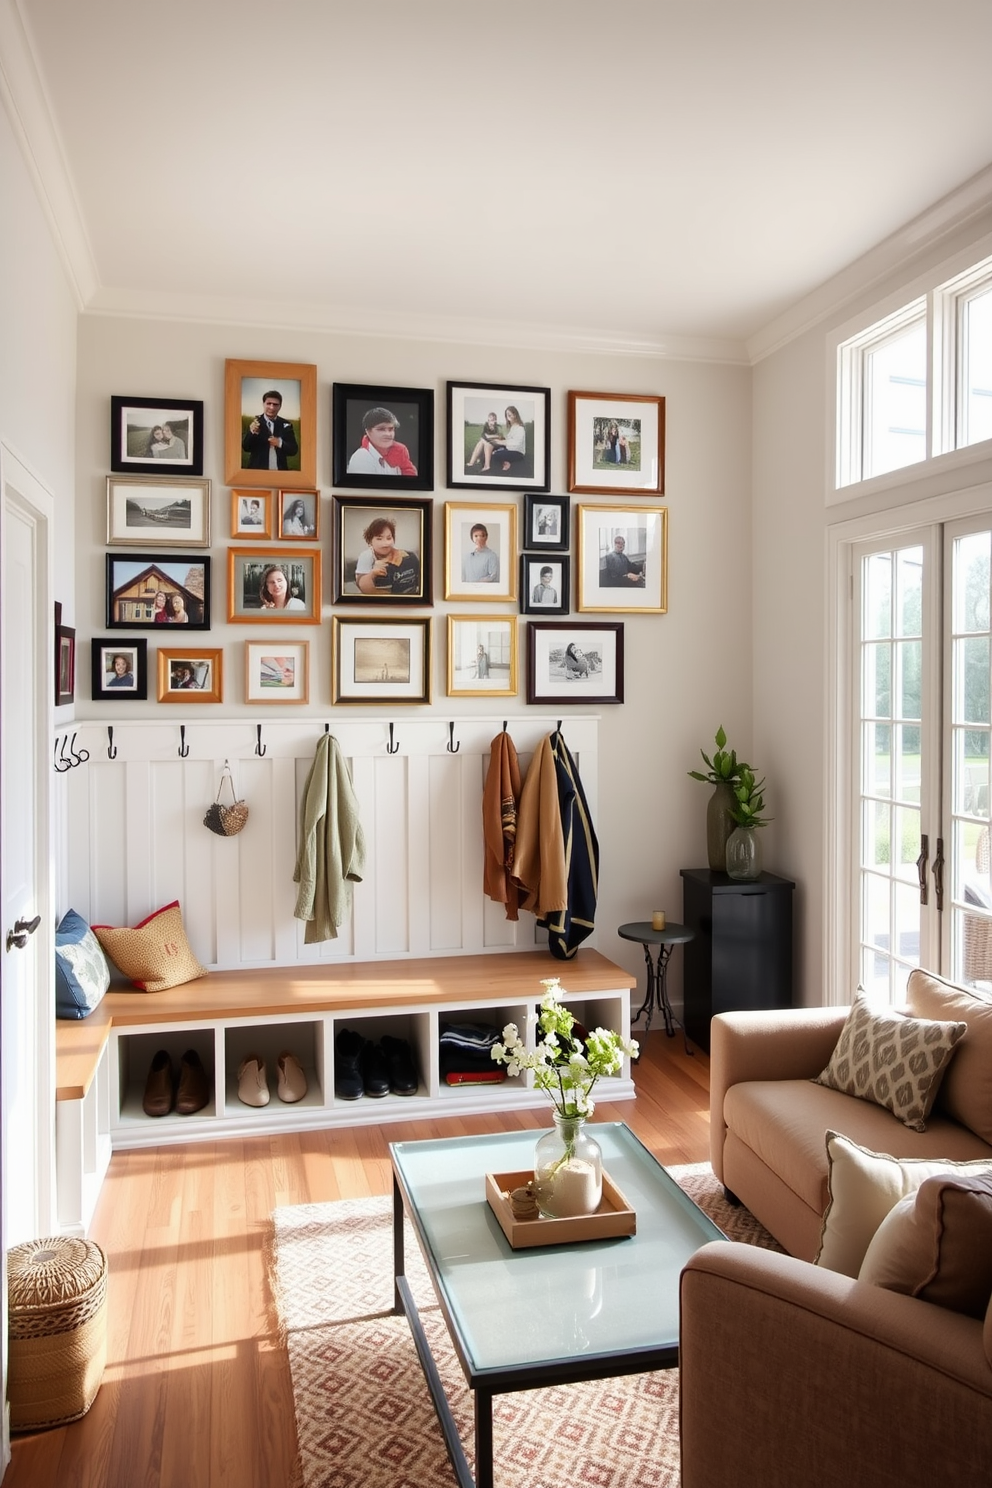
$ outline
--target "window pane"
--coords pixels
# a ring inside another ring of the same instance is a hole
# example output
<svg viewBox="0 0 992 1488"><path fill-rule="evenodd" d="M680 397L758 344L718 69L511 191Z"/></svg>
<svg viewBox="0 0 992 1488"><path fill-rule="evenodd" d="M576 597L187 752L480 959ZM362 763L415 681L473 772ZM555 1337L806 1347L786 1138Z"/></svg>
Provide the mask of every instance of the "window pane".
<svg viewBox="0 0 992 1488"><path fill-rule="evenodd" d="M865 405L863 475L865 479L926 459L926 321L922 318L906 329L867 351L864 358L864 383Z"/></svg>
<svg viewBox="0 0 992 1488"><path fill-rule="evenodd" d="M890 553L873 555L865 561L863 568L864 596L862 630L864 639L882 639L891 636L892 561Z"/></svg>
<svg viewBox="0 0 992 1488"><path fill-rule="evenodd" d="M962 412L962 445L969 445L992 437L992 287L962 303L963 381Z"/></svg>

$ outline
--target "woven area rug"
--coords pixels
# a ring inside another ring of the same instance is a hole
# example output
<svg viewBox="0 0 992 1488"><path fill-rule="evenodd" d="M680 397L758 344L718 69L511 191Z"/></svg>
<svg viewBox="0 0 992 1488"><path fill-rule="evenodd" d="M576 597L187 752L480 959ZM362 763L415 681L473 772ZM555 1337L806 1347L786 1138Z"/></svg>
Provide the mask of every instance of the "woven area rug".
<svg viewBox="0 0 992 1488"><path fill-rule="evenodd" d="M289 1354L300 1455L300 1481L307 1488L455 1488L456 1482L405 1317L392 1317L392 1200L384 1197L278 1209L273 1214L272 1289ZM669 1370L501 1396L494 1401L494 1451L498 1488L679 1488L678 1371ZM409 1278L469 1461L473 1462L473 1401L450 1343L412 1231L407 1228L406 1253ZM781 1249L748 1211L728 1205L708 1163L669 1169L683 1188L731 1239Z"/></svg>

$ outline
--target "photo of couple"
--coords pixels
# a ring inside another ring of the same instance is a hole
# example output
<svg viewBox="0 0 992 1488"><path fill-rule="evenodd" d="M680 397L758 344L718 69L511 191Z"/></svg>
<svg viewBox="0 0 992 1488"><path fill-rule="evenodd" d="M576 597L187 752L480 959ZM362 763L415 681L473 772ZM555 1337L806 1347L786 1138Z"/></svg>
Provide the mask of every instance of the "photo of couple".
<svg viewBox="0 0 992 1488"><path fill-rule="evenodd" d="M550 389L448 383L448 485L452 487L504 486L513 489L548 491L550 481L549 427L550 423Z"/></svg>

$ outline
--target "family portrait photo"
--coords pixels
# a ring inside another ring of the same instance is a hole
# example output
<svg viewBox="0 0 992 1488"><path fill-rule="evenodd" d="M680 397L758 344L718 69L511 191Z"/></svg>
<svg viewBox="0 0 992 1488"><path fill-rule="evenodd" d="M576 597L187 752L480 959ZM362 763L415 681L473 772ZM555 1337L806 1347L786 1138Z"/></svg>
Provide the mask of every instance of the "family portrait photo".
<svg viewBox="0 0 992 1488"><path fill-rule="evenodd" d="M579 586L578 607L579 611L634 611L662 613L667 612L667 507L642 505L632 508L582 505L578 509L579 539Z"/></svg>
<svg viewBox="0 0 992 1488"><path fill-rule="evenodd" d="M596 622L584 624L572 621L567 623L529 622L527 641L527 702L559 705L566 702L623 703L623 624Z"/></svg>
<svg viewBox="0 0 992 1488"><path fill-rule="evenodd" d="M155 555L137 554L124 558L108 553L106 561L107 624L109 628L157 629L161 626L181 626L205 630L210 628L210 558L193 556L162 559Z"/></svg>
<svg viewBox="0 0 992 1488"><path fill-rule="evenodd" d="M622 494L639 492L660 495L664 493L665 398L647 395L568 392L568 423L569 491L576 493Z"/></svg>
<svg viewBox="0 0 992 1488"><path fill-rule="evenodd" d="M445 508L445 598L483 601L516 599L516 531L517 509L515 503L483 506L472 503L447 502Z"/></svg>
<svg viewBox="0 0 992 1488"><path fill-rule="evenodd" d="M431 622L429 618L407 620L345 619L334 616L332 620L332 703L429 703L431 699Z"/></svg>
<svg viewBox="0 0 992 1488"><path fill-rule="evenodd" d="M432 390L373 385L334 384L332 391L332 424L333 484L363 489L388 489L424 491L433 490L433 419L434 397Z"/></svg>
<svg viewBox="0 0 992 1488"><path fill-rule="evenodd" d="M448 615L448 649L447 694L451 696L514 696L517 692L517 663L516 618L462 616Z"/></svg>
<svg viewBox="0 0 992 1488"><path fill-rule="evenodd" d="M112 545L205 547L210 545L210 481L205 479L174 479L146 476L112 476L107 477L107 544Z"/></svg>
<svg viewBox="0 0 992 1488"><path fill-rule="evenodd" d="M233 623L258 621L275 622L319 623L321 558L319 551L306 552L273 548L265 550L228 548L228 620Z"/></svg>
<svg viewBox="0 0 992 1488"><path fill-rule="evenodd" d="M146 662L147 641L143 640L116 641L106 638L94 638L91 642L91 695L94 700L145 700L147 693Z"/></svg>
<svg viewBox="0 0 992 1488"><path fill-rule="evenodd" d="M423 605L432 603L432 550L433 500L427 499L394 502L373 502L361 497L334 497L335 556L335 603L377 603Z"/></svg>
<svg viewBox="0 0 992 1488"><path fill-rule="evenodd" d="M225 366L225 479L232 485L281 486L298 490L316 486L316 368L305 364L228 361Z"/></svg>
<svg viewBox="0 0 992 1488"><path fill-rule="evenodd" d="M223 652L219 649L178 649L163 647L157 653L158 675L158 701L174 703L218 703L223 701L223 686L222 682Z"/></svg>
<svg viewBox="0 0 992 1488"><path fill-rule="evenodd" d="M114 472L155 475L165 471L185 475L203 475L203 401L168 399L149 399L114 395L111 399L111 468Z"/></svg>
<svg viewBox="0 0 992 1488"><path fill-rule="evenodd" d="M281 704L286 703L306 703L309 699L309 641L280 642L276 648L270 641L245 643L245 702Z"/></svg>
<svg viewBox="0 0 992 1488"><path fill-rule="evenodd" d="M455 488L501 485L514 489L548 490L550 483L550 390L541 388L508 387L447 383L448 422L448 485Z"/></svg>

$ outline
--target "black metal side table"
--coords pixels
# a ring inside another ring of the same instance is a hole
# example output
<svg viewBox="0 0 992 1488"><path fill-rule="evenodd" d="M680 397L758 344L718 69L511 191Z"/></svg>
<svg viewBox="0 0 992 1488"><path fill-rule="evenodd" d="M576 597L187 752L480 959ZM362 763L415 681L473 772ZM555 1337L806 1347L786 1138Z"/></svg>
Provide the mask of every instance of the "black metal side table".
<svg viewBox="0 0 992 1488"><path fill-rule="evenodd" d="M645 998L641 1006L631 1019L631 1027L642 1015L646 1014L645 1036L650 1030L652 1016L655 1011L662 1012L667 1037L674 1037L676 1025L682 1029L686 1053L693 1054L684 1025L673 1013L667 991L667 977L668 963L675 945L686 943L694 939L696 931L684 925L669 922L663 930L654 929L650 920L627 923L619 927L618 934L622 938L640 943L643 947L647 969L647 988Z"/></svg>

